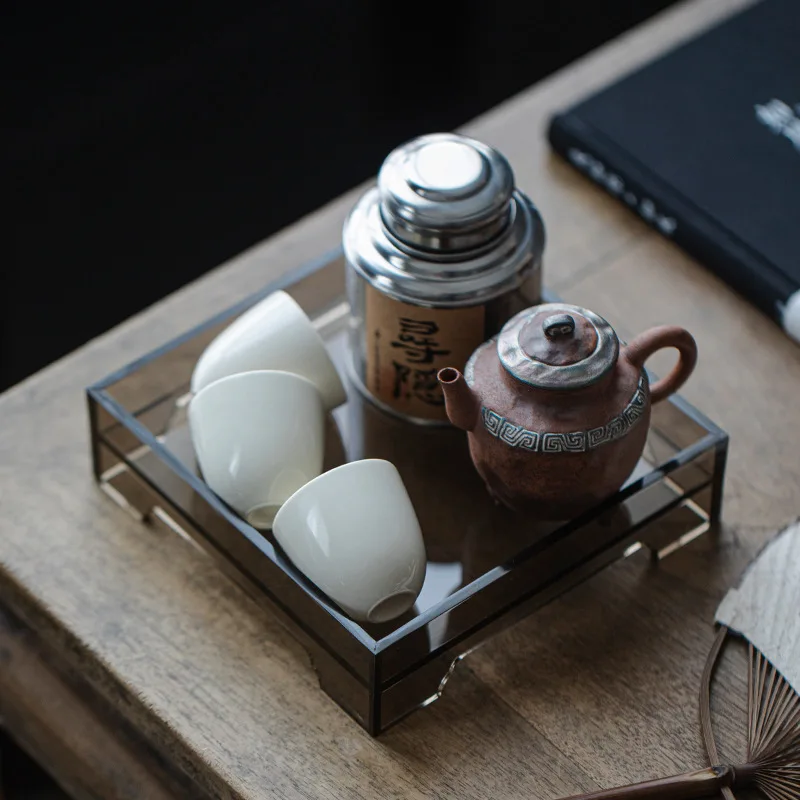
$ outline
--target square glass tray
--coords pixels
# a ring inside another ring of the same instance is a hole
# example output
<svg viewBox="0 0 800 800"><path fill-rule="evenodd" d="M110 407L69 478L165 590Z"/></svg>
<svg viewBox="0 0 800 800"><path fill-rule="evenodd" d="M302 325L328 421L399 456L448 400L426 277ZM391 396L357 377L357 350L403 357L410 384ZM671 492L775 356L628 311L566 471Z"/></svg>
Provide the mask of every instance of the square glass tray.
<svg viewBox="0 0 800 800"><path fill-rule="evenodd" d="M646 547L659 559L707 531L719 518L728 436L679 396L655 406L645 452L633 476L615 496L589 513L563 524L543 524L494 504L470 464L465 434L452 428L418 427L387 415L365 400L348 382L349 400L327 420L326 469L349 460L370 457L387 458L399 468L420 518L429 561L424 587L413 610L389 623L374 625L353 623L293 567L270 536L249 526L211 492L198 475L186 420L190 378L197 359L213 338L241 312L276 289L287 290L309 314L345 377L349 374L346 343L349 318L340 250L299 269L209 321L88 388L94 472L101 489L144 523L164 525L198 544L262 604L272 610L308 650L323 689L373 736L439 696L459 660L496 632L528 614L613 561Z"/></svg>

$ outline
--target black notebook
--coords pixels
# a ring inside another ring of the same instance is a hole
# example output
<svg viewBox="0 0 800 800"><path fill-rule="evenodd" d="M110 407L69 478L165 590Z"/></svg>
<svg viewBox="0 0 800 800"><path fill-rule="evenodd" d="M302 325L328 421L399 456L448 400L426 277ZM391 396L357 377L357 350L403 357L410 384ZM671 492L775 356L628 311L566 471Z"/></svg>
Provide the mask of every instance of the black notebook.
<svg viewBox="0 0 800 800"><path fill-rule="evenodd" d="M549 131L550 144L570 163L715 272L782 325L792 337L800 341L800 0L764 0L552 119Z"/></svg>

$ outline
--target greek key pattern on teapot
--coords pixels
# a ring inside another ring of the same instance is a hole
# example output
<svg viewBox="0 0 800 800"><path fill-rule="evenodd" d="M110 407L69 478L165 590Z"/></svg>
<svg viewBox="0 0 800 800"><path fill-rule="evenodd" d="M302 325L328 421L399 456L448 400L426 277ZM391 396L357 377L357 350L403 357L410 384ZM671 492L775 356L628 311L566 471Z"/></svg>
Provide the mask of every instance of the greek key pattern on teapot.
<svg viewBox="0 0 800 800"><path fill-rule="evenodd" d="M642 373L635 393L621 413L602 426L586 430L562 433L533 431L517 426L490 409L483 407L481 411L484 426L489 433L512 447L517 447L533 452L551 453L574 452L584 452L621 438L627 434L645 412L648 388L646 376Z"/></svg>

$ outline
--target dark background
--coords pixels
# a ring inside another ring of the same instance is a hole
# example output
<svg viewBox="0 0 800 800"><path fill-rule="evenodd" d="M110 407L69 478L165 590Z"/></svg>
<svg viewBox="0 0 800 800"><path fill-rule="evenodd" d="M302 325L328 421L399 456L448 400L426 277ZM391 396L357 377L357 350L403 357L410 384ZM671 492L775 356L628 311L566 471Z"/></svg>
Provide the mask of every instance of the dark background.
<svg viewBox="0 0 800 800"><path fill-rule="evenodd" d="M135 3L40 3L12 1L0 13L4 121L0 142L0 179L8 197L5 227L12 242L0 269L0 389L17 381L375 173L385 155L400 142L426 132L453 129L665 7L671 0L608 0L591 4L566 0L405 4L366 0L168 4L150 9Z"/></svg>

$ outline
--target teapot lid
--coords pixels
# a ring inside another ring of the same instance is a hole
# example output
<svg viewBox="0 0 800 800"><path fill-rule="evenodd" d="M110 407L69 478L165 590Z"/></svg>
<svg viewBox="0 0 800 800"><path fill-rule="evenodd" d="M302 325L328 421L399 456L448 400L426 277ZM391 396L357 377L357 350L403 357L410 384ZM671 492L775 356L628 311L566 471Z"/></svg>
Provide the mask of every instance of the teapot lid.
<svg viewBox="0 0 800 800"><path fill-rule="evenodd" d="M507 322L498 337L497 352L503 366L513 377L531 386L548 389L578 389L598 381L613 368L617 360L619 349L619 340L611 325L603 318L591 311L577 306L559 303L550 303L529 308L519 313Z"/></svg>

